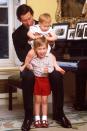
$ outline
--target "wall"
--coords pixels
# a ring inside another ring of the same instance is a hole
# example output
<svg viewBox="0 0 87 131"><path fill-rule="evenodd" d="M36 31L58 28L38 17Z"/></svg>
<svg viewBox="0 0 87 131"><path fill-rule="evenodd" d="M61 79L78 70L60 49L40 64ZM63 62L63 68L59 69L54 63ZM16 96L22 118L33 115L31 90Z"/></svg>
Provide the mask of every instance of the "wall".
<svg viewBox="0 0 87 131"><path fill-rule="evenodd" d="M33 9L35 13L34 14L35 19L39 20L38 19L39 15L45 12L50 13L52 18L52 22L55 22L55 14L57 6L57 0L27 0L27 4L31 6Z"/></svg>

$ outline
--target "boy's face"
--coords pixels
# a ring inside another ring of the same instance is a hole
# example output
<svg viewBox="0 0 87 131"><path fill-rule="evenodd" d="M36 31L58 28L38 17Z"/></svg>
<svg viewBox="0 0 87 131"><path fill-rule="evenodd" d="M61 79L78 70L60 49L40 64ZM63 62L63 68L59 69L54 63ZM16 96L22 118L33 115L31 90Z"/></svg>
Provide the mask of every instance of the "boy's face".
<svg viewBox="0 0 87 131"><path fill-rule="evenodd" d="M51 23L52 22L42 22L44 23L39 23L40 27L42 31L48 31L50 27Z"/></svg>
<svg viewBox="0 0 87 131"><path fill-rule="evenodd" d="M25 13L27 14L21 15L21 19L20 20L24 26L25 25L27 27L31 26L32 24L33 26L33 17L30 12Z"/></svg>
<svg viewBox="0 0 87 131"><path fill-rule="evenodd" d="M44 44L36 48L36 53L39 58L44 58L47 52L47 46Z"/></svg>

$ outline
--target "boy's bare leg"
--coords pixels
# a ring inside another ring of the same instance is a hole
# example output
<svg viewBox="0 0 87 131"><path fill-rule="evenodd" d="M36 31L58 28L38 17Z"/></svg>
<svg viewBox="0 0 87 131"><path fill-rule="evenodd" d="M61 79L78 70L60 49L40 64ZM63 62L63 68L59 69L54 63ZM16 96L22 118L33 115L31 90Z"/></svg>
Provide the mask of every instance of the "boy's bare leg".
<svg viewBox="0 0 87 131"><path fill-rule="evenodd" d="M48 111L47 107L48 108L47 104L48 96L42 96L42 115L48 116L47 115L47 109Z"/></svg>
<svg viewBox="0 0 87 131"><path fill-rule="evenodd" d="M40 108L41 100L41 96L39 95L35 95L34 98L34 110L35 116L40 116Z"/></svg>

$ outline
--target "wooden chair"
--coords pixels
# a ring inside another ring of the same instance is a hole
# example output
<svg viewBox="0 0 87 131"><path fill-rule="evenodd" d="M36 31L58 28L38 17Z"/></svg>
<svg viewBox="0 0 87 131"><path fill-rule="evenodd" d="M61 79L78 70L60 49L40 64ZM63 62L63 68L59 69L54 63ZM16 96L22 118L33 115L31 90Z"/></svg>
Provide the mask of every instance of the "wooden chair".
<svg viewBox="0 0 87 131"><path fill-rule="evenodd" d="M9 95L9 105L8 109L11 110L12 110L13 106L11 105L13 105L12 100L12 94L15 90L16 92L18 87L19 88L21 89L21 82L20 73L15 73L15 74L8 77L8 81Z"/></svg>

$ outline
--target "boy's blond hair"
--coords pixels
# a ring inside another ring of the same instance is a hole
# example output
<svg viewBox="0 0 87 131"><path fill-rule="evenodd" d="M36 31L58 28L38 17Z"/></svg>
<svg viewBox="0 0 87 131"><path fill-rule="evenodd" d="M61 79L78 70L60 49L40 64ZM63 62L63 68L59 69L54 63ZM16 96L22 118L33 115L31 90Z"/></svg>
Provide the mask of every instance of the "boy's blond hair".
<svg viewBox="0 0 87 131"><path fill-rule="evenodd" d="M47 39L43 36L34 40L34 46L33 47L36 53L36 49L41 46L46 45L47 49L48 47L48 43Z"/></svg>
<svg viewBox="0 0 87 131"><path fill-rule="evenodd" d="M40 23L47 22L51 22L51 17L49 13L44 13L39 16L39 21Z"/></svg>

